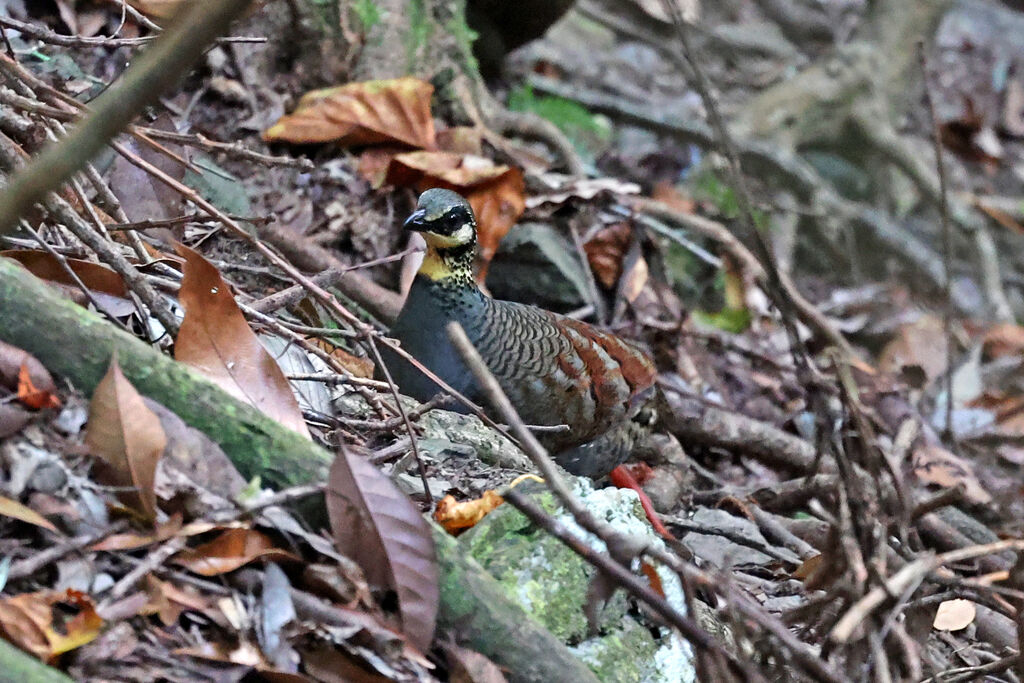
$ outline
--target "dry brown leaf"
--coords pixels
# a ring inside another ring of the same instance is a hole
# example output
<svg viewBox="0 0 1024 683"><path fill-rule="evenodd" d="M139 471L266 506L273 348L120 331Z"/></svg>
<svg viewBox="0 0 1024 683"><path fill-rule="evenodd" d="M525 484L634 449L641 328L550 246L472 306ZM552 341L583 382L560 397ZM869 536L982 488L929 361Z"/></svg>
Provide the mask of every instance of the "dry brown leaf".
<svg viewBox="0 0 1024 683"><path fill-rule="evenodd" d="M170 19L184 0L128 0L128 4L152 19L163 20Z"/></svg>
<svg viewBox="0 0 1024 683"><path fill-rule="evenodd" d="M1013 323L999 323L988 329L984 336L982 348L983 357L989 359L996 359L1019 354L1024 350L1024 327Z"/></svg>
<svg viewBox="0 0 1024 683"><path fill-rule="evenodd" d="M125 505L151 520L156 516L155 476L157 465L167 443L166 436L158 417L145 404L142 397L122 374L115 355L111 360L107 373L97 386L90 403L90 413L84 441L92 454L100 459L105 466L97 468L97 478L107 484L134 489L118 492L118 497Z"/></svg>
<svg viewBox="0 0 1024 683"><path fill-rule="evenodd" d="M439 572L430 527L418 510L393 482L365 459L342 447L330 470L326 499L333 537L339 551L357 561L372 584L393 589L397 594L403 630L412 645L425 653L432 642L439 599Z"/></svg>
<svg viewBox="0 0 1024 683"><path fill-rule="evenodd" d="M642 292L648 281L649 271L646 259L641 255L637 255L637 258L631 260L628 268L623 274L621 285L621 292L624 299L629 303L633 303Z"/></svg>
<svg viewBox="0 0 1024 683"><path fill-rule="evenodd" d="M17 433L28 423L31 418L31 413L16 405L0 403L0 439L4 439Z"/></svg>
<svg viewBox="0 0 1024 683"><path fill-rule="evenodd" d="M980 201L975 201L974 206L1004 227L1018 234L1024 234L1024 227L1008 213L994 206L987 205Z"/></svg>
<svg viewBox="0 0 1024 683"><path fill-rule="evenodd" d="M482 654L455 644L443 647L449 667L449 683L506 683L506 678L499 667L492 661Z"/></svg>
<svg viewBox="0 0 1024 683"><path fill-rule="evenodd" d="M504 499L493 490L487 490L481 498L460 502L450 495L446 495L438 504L433 514L434 519L447 531L452 534L474 526L485 516L499 506L504 503Z"/></svg>
<svg viewBox="0 0 1024 683"><path fill-rule="evenodd" d="M641 571L647 579L649 585L653 591L663 599L667 599L660 576L654 566L648 562L643 561L640 567Z"/></svg>
<svg viewBox="0 0 1024 683"><path fill-rule="evenodd" d="M66 258L67 265L90 291L97 303L104 307L109 314L115 317L122 317L133 312L135 308L128 295L122 279L119 274L103 265L83 260ZM68 274L57 259L47 252L35 250L9 250L0 252L0 257L6 257L18 262L35 276L59 287L64 294L82 305L86 302L77 284Z"/></svg>
<svg viewBox="0 0 1024 683"><path fill-rule="evenodd" d="M32 386L35 390L52 394L56 393L56 386L49 372L41 362L29 353L19 348L0 341L0 384L14 391L18 391L19 387L25 380L26 376Z"/></svg>
<svg viewBox="0 0 1024 683"><path fill-rule="evenodd" d="M683 195L676 186L667 181L660 181L652 188L651 198L661 202L676 210L686 214L693 214L696 210L696 203L691 197Z"/></svg>
<svg viewBox="0 0 1024 683"><path fill-rule="evenodd" d="M946 371L946 350L947 342L940 317L926 315L914 322L899 328L895 338L885 345L879 356L878 365L880 371L897 377L905 366L916 366L921 368L930 382Z"/></svg>
<svg viewBox="0 0 1024 683"><path fill-rule="evenodd" d="M333 648L320 647L314 650L304 652L302 659L305 670L318 681L326 683L389 683L392 679L362 667L344 652Z"/></svg>
<svg viewBox="0 0 1024 683"><path fill-rule="evenodd" d="M992 501L992 496L980 483L970 463L938 445L925 445L914 450L912 458L914 472L919 480L946 488L950 488L963 484L966 499L977 504L984 504Z"/></svg>
<svg viewBox="0 0 1024 683"><path fill-rule="evenodd" d="M283 372L252 331L234 300L229 287L215 267L194 250L178 244L178 253L186 260L179 298L186 312L175 345L175 359L191 366L233 396L252 405L268 416L309 438L309 433L293 391Z"/></svg>
<svg viewBox="0 0 1024 683"><path fill-rule="evenodd" d="M642 189L635 183L612 178L581 178L552 173L546 173L539 176L539 180L546 186L543 190L532 192L526 203L527 208L534 209L547 205L555 208L574 200L590 200L602 194L608 194L617 199L622 199L629 195L638 195Z"/></svg>
<svg viewBox="0 0 1024 683"><path fill-rule="evenodd" d="M522 173L518 168L495 164L486 158L445 152L412 152L394 156L389 166L385 182L392 185L415 187L419 192L436 187L450 189L461 193L471 205L476 216L478 227L479 254L482 263L481 278L486 275L486 265L493 256L499 243L525 211L525 185Z"/></svg>
<svg viewBox="0 0 1024 683"><path fill-rule="evenodd" d="M816 573L823 563L825 559L824 555L819 553L804 560L793 573L792 577L797 579L804 580Z"/></svg>
<svg viewBox="0 0 1024 683"><path fill-rule="evenodd" d="M207 610L210 606L209 601L195 593L194 589L184 588L179 588L172 583L160 580L149 574L146 578L146 592L149 598L147 603L139 613L144 615L157 614L164 626L169 626L175 623L182 612L188 609L200 612Z"/></svg>
<svg viewBox="0 0 1024 683"><path fill-rule="evenodd" d="M940 602L933 621L933 628L942 631L956 631L964 629L973 622L976 615L976 608L973 602L963 599L954 599Z"/></svg>
<svg viewBox="0 0 1024 683"><path fill-rule="evenodd" d="M292 554L276 547L267 535L252 529L229 529L209 542L192 549L184 550L173 558L172 562L185 567L195 573L205 576L213 576L229 572L258 559L265 558L277 561L289 561L298 562L299 558Z"/></svg>
<svg viewBox="0 0 1024 683"><path fill-rule="evenodd" d="M17 519L52 531L57 532L56 528L51 522L41 515L30 508L16 501L0 495L0 515Z"/></svg>
<svg viewBox="0 0 1024 683"><path fill-rule="evenodd" d="M20 402L30 408L37 410L48 408L58 408L61 404L60 399L51 391L39 388L34 385L28 363L26 362L20 367L18 378L17 397Z"/></svg>
<svg viewBox="0 0 1024 683"><path fill-rule="evenodd" d="M184 198L181 194L148 171L122 155L116 155L108 172L108 182L111 190L120 201L123 210L129 221L156 221L170 219L183 215ZM165 140L160 142L160 149L127 135L121 142L131 153L179 183L183 181L191 154L189 148ZM185 233L184 223L170 226L150 228L146 234L168 245L183 238ZM150 128L171 133L177 133L177 125L169 113L163 112L148 124Z"/></svg>
<svg viewBox="0 0 1024 683"><path fill-rule="evenodd" d="M332 356L344 369L356 377L371 379L374 373L374 365L373 361L367 358L359 357L352 354L340 346L336 346L321 338L316 338L313 342L316 346Z"/></svg>
<svg viewBox="0 0 1024 683"><path fill-rule="evenodd" d="M136 549L167 540L176 535L182 530L182 516L180 512L175 512L169 519L162 523L158 523L152 533L141 534L131 532L110 535L89 548L94 551L108 551Z"/></svg>
<svg viewBox="0 0 1024 683"><path fill-rule="evenodd" d="M629 247L631 236L631 230L628 224L624 222L620 222L601 229L587 242L582 246L595 276L602 286L612 290L621 275L624 256Z"/></svg>
<svg viewBox="0 0 1024 683"><path fill-rule="evenodd" d="M433 87L430 83L411 77L361 82L308 92L301 98L295 111L283 117L263 133L263 139L269 142L316 143L335 141L343 145L360 145L397 142L421 149L435 149L435 133L430 107Z"/></svg>
<svg viewBox="0 0 1024 683"><path fill-rule="evenodd" d="M388 170L394 157L406 151L395 147L373 147L365 150L361 153L357 170L360 175L369 183L373 189L380 189L386 182Z"/></svg>
<svg viewBox="0 0 1024 683"><path fill-rule="evenodd" d="M459 154L481 155L483 148L483 131L480 127L458 126L438 131L437 136L437 145L438 149Z"/></svg>
<svg viewBox="0 0 1024 683"><path fill-rule="evenodd" d="M7 639L22 649L45 661L51 661L58 655L86 644L98 635L103 622L96 612L94 603L90 597L78 591L69 589L65 591L44 591L22 594L0 600L0 628ZM55 624L53 608L59 604L66 605L77 612L70 620L62 620L59 627Z"/></svg>

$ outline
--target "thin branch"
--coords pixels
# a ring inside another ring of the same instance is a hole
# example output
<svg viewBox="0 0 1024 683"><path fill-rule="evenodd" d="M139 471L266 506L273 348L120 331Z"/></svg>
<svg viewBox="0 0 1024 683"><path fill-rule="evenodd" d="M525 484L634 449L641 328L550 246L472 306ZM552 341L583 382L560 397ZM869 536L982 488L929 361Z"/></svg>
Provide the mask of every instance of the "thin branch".
<svg viewBox="0 0 1024 683"><path fill-rule="evenodd" d="M41 26L16 20L9 17L0 17L0 25L15 30L28 37L46 43L65 47L80 48L107 47L111 48L144 46L156 40L159 36L143 36L132 38L102 37L90 37L60 34ZM266 43L268 38L260 37L241 36L218 38L216 43Z"/></svg>
<svg viewBox="0 0 1024 683"><path fill-rule="evenodd" d="M918 41L917 48L919 62L924 88L924 97L930 121L931 131L931 138L936 159L940 198L939 205L941 219L944 274L944 288L945 304L943 314L943 332L946 343L946 371L944 375L944 382L946 394L945 419L943 431L944 438L951 443L956 439L952 429L953 397L953 338L951 326L952 275L950 266L952 255L952 241L950 224L947 181L945 164L938 120L928 81L928 66L923 39Z"/></svg>
<svg viewBox="0 0 1024 683"><path fill-rule="evenodd" d="M169 29L126 70L122 78L93 102L91 114L81 121L65 139L44 149L34 161L10 178L7 186L0 195L0 235L8 234L17 227L19 218L34 204L84 166L102 147L131 122L144 107L155 102L160 95L176 85L202 56L206 47L227 29L230 22L249 6L251 0L222 0L218 2L197 2L183 3Z"/></svg>
<svg viewBox="0 0 1024 683"><path fill-rule="evenodd" d="M948 564L999 553L1007 550L1024 551L1024 539L1010 539L987 544L976 545L958 549L937 555L926 556L909 563L880 585L874 587L854 604L837 622L829 635L830 641L843 643L849 640L858 626L878 607L891 596L901 594L910 586L918 582L930 573Z"/></svg>

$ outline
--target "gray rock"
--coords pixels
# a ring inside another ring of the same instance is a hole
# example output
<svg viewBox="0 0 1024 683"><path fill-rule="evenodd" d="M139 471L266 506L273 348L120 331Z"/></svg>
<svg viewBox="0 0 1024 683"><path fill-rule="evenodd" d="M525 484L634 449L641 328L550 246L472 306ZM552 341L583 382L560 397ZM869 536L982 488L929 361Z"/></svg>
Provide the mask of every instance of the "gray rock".
<svg viewBox="0 0 1024 683"><path fill-rule="evenodd" d="M497 579L508 595L557 637L562 638L602 681L688 682L696 680L692 648L670 628L642 621L627 611L628 604L622 591L615 593L599 614L598 636L589 633L585 610L589 601L588 588L595 573L594 568L552 536L534 526L514 508L503 504L460 538L460 543ZM585 506L596 516L622 533L642 537L649 543L659 546L663 542L654 534L644 516L635 492L611 488L594 490L588 480L580 478L576 480L576 492ZM550 494L543 492L534 497L536 501L586 543L603 552L605 544L578 527L573 519L555 504ZM669 602L685 613L686 609L679 577L659 567L658 572Z"/></svg>
<svg viewBox="0 0 1024 683"><path fill-rule="evenodd" d="M582 306L588 299L587 279L574 247L565 237L553 228L545 224L523 223L514 227L502 241L498 252L491 263L486 283L494 297L537 305L551 310L564 311Z"/></svg>

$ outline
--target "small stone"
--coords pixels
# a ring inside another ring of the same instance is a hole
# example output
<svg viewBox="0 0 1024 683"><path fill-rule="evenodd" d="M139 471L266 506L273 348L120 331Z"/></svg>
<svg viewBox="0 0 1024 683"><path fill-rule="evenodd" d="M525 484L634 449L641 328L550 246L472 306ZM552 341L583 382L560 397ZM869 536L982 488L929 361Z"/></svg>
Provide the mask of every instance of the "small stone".
<svg viewBox="0 0 1024 683"><path fill-rule="evenodd" d="M676 507L681 496L684 476L678 469L670 466L653 468L650 476L642 485L644 491L648 496L657 511L663 513L667 513Z"/></svg>
<svg viewBox="0 0 1024 683"><path fill-rule="evenodd" d="M64 468L55 462L44 462L37 466L28 481L28 488L45 493L54 493L63 488L66 484L68 479Z"/></svg>

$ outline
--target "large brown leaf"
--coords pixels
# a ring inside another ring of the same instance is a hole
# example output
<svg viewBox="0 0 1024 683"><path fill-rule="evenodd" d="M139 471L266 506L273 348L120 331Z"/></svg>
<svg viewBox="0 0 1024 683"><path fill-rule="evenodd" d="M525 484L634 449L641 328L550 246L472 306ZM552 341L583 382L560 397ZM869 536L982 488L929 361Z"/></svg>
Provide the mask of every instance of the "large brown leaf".
<svg viewBox="0 0 1024 683"><path fill-rule="evenodd" d="M494 255L500 242L524 212L526 207L524 178L521 169L496 164L485 158L448 152L421 152L398 154L390 161L385 182L393 185L414 187L421 192L432 187L440 187L460 192L470 202L477 219L481 261L483 265L481 277L485 274L486 266Z"/></svg>
<svg viewBox="0 0 1024 683"><path fill-rule="evenodd" d="M6 639L39 658L48 661L60 654L72 650L89 642L99 635L103 622L96 612L93 601L89 596L69 588L65 591L44 590L39 592L22 594L0 600L0 629ZM59 605L64 605L75 612L75 616L66 620L59 615L66 614L66 609L54 610ZM4 676L4 680L13 680ZM58 616L55 620L55 610Z"/></svg>
<svg viewBox="0 0 1024 683"><path fill-rule="evenodd" d="M275 547L271 539L261 532L251 529L229 529L212 540L194 549L188 549L178 554L172 561L204 576L213 576L229 572L258 559L265 558L275 561L287 561L296 562L300 559L289 552Z"/></svg>
<svg viewBox="0 0 1024 683"><path fill-rule="evenodd" d="M158 417L145 404L142 397L122 374L115 357L111 361L108 371L95 390L90 405L90 415L86 430L85 441L93 455L98 457L106 465L97 468L97 478L113 486L132 488L118 494L119 500L151 521L156 516L155 476L157 465L167 443L165 434Z"/></svg>
<svg viewBox="0 0 1024 683"><path fill-rule="evenodd" d="M430 149L435 148L435 133L430 108L433 86L425 81L410 77L369 81L312 91L303 96L292 114L284 116L263 133L264 140L300 143L318 143L336 141L344 145L361 145L391 142L400 142L415 148Z"/></svg>
<svg viewBox="0 0 1024 683"><path fill-rule="evenodd" d="M403 629L411 644L424 652L429 649L433 636L439 599L438 567L430 527L412 502L383 474L367 461L343 447L332 465L329 476L326 500L333 536L340 552L353 558L359 563L371 583L393 589L397 594Z"/></svg>
<svg viewBox="0 0 1024 683"><path fill-rule="evenodd" d="M104 307L107 313L115 317L122 317L135 311L134 305L129 299L121 276L106 266L83 260L67 258L66 262L69 267L90 291L97 302ZM69 297L80 303L86 303L77 284L69 275L58 260L48 252L37 250L8 250L0 251L0 255L19 262L35 276L57 286Z"/></svg>
<svg viewBox="0 0 1024 683"><path fill-rule="evenodd" d="M52 531L57 532L56 528L50 521L34 510L16 501L4 496L0 496L0 515L17 519Z"/></svg>
<svg viewBox="0 0 1024 683"><path fill-rule="evenodd" d="M308 438L309 434L296 398L283 372L253 333L231 294L230 289L215 267L193 250L178 244L177 251L185 260L184 275L179 295L185 314L175 345L175 359L193 367L230 394L254 406L265 414Z"/></svg>
<svg viewBox="0 0 1024 683"><path fill-rule="evenodd" d="M137 166L121 155L116 155L109 171L109 187L121 202L122 208L130 221L160 220L174 218L181 215L184 204L182 195L146 170ZM127 137L121 142L131 152L175 180L181 182L185 178L186 166L173 156L131 137ZM168 228L150 228L147 234L158 237L162 241L171 243L184 236L184 224ZM149 123L149 127L171 133L178 132L171 116L165 112ZM164 141L159 145L183 160L188 160L189 152L184 146Z"/></svg>

